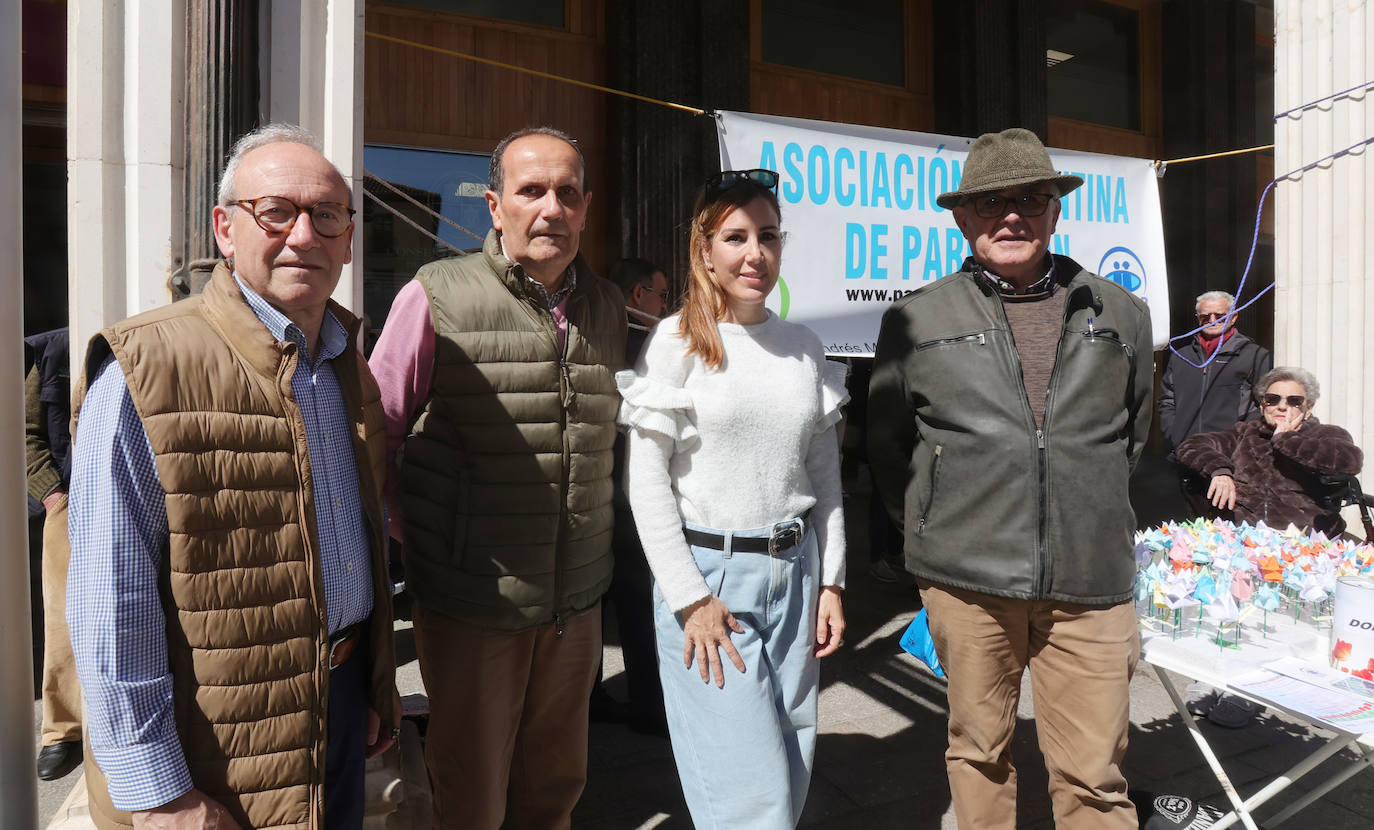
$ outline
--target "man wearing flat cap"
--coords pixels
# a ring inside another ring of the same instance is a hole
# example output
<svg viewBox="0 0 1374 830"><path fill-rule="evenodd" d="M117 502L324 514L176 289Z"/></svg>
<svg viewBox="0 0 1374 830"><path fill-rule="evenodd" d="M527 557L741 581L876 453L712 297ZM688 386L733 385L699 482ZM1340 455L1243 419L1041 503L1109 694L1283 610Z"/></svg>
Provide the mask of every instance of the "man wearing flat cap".
<svg viewBox="0 0 1374 830"><path fill-rule="evenodd" d="M869 458L887 510L904 526L906 568L916 575L938 657L949 677L949 746L945 759L960 827L1015 828L1016 780L1010 749L1023 672L1030 669L1039 742L1047 765L1057 828L1135 828L1137 820L1120 767L1127 744L1129 683L1139 652L1132 604L1134 515L1128 497L1128 478L1148 435L1152 376L1151 320L1144 303L1119 286L1048 250L1064 195L1082 184L1081 177L1057 173L1044 146L1030 130L1012 129L979 137L970 150L958 190L940 195L974 252L959 270L896 302L883 317L870 393Z"/></svg>

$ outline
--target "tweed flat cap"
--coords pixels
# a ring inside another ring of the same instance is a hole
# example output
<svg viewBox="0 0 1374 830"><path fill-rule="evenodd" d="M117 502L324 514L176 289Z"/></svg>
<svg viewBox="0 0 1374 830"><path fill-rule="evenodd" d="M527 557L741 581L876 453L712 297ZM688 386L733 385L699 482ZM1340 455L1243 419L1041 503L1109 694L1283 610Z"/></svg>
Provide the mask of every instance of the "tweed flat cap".
<svg viewBox="0 0 1374 830"><path fill-rule="evenodd" d="M967 156L958 190L943 193L937 199L937 205L950 210L967 197L995 192L1008 188L1037 183L1051 183L1061 197L1084 184L1081 177L1069 174L1061 175L1054 168L1047 150L1033 132L1022 128L1011 128L998 133L984 133L974 142Z"/></svg>

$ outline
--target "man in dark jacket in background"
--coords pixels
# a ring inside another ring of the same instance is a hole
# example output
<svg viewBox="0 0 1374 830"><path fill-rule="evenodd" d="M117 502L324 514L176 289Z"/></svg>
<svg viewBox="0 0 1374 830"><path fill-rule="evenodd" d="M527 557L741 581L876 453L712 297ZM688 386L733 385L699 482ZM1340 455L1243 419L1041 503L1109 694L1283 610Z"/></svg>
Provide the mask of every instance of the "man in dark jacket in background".
<svg viewBox="0 0 1374 830"><path fill-rule="evenodd" d="M625 668L629 704L624 710L599 683L591 697L592 719L613 720L623 718L636 731L667 736L662 687L659 679L653 617L652 578L624 488L625 435L617 434L614 452L614 529L612 547L615 557L613 577L608 595L615 615ZM608 277L625 294L627 322L625 368L633 370L652 327L669 311L667 278L661 269L646 259L631 257L617 261L609 268Z"/></svg>
<svg viewBox="0 0 1374 830"><path fill-rule="evenodd" d="M1138 658L1138 636L1132 603L1134 519L1127 481L1148 434L1152 379L1150 317L1142 300L1048 249L1059 213L1059 198L1082 184L1079 176L1058 174L1040 140L1025 129L980 136L970 150L958 191L941 194L936 202L951 212L974 252L961 269L897 302L882 318L869 401L869 457L879 491L895 521L904 523L906 567L916 575L938 657L949 677L949 745L945 758L959 826L1014 829L1016 821L1016 777L1010 750L1023 673L1028 666L1056 823L1061 830L1137 827L1137 819L1120 766L1127 745L1130 677Z"/></svg>
<svg viewBox="0 0 1374 830"><path fill-rule="evenodd" d="M633 257L620 260L612 264L607 277L619 287L625 298L628 328L626 350L626 367L633 369L650 330L670 309L667 278L662 270L647 260Z"/></svg>
<svg viewBox="0 0 1374 830"><path fill-rule="evenodd" d="M1170 354L1163 377L1159 413L1161 431L1171 452L1192 435L1228 430L1238 422L1259 419L1261 414L1252 394L1255 381L1273 368L1271 352L1236 329L1237 319L1232 313L1235 298L1227 292L1214 290L1198 295L1195 306L1198 325L1203 327L1195 337L1176 347L1179 354ZM1180 486L1194 516L1210 512L1204 493L1207 483L1193 471L1179 466Z"/></svg>
<svg viewBox="0 0 1374 830"><path fill-rule="evenodd" d="M71 402L68 329L64 327L25 338L25 352L30 364L25 386L27 485L31 519L43 516L41 565L43 642L42 677L42 747L37 758L37 774L41 780L55 780L65 776L82 760L81 731L81 693L65 618L67 572L70 553L67 537L67 494L71 471L69 454Z"/></svg>

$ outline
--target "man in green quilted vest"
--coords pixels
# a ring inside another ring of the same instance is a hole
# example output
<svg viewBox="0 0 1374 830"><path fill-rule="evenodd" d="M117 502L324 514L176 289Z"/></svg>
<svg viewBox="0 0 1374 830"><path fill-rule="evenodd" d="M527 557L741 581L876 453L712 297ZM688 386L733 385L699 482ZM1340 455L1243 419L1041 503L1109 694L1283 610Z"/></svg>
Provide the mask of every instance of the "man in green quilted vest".
<svg viewBox="0 0 1374 830"><path fill-rule="evenodd" d="M559 131L542 127L518 131L500 142L493 153L487 198L493 225L481 252L429 264L397 296L371 360L386 412L388 457L400 459L389 475L393 536L403 541L408 585L414 596L416 646L431 711L426 752L433 788L436 827L548 830L567 827L586 778L587 705L601 653L599 602L611 579L613 443L619 398L612 376L623 364L626 324L623 296L578 255L589 202L584 158L574 139Z"/></svg>

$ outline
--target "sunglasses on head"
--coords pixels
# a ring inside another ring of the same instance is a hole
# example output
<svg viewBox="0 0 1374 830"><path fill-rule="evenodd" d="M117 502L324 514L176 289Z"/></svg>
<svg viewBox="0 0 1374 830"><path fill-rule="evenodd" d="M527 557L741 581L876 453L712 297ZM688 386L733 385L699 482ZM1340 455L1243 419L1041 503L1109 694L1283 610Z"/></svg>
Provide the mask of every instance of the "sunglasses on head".
<svg viewBox="0 0 1374 830"><path fill-rule="evenodd" d="M779 180L779 175L776 171L764 169L752 169L748 170L729 170L714 174L707 178L704 185L708 196L718 194L728 190L742 183L749 183L770 190L775 190Z"/></svg>
<svg viewBox="0 0 1374 830"><path fill-rule="evenodd" d="M1264 405L1270 407L1279 405L1281 401L1286 401L1287 405L1292 408L1301 408L1305 403L1305 396L1301 395L1297 395L1281 396L1276 394L1268 393L1262 397Z"/></svg>

